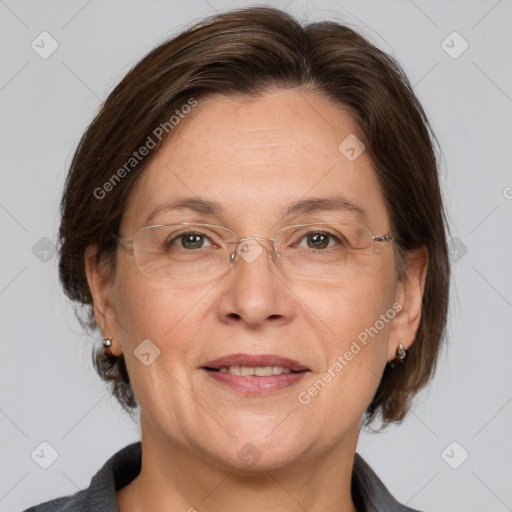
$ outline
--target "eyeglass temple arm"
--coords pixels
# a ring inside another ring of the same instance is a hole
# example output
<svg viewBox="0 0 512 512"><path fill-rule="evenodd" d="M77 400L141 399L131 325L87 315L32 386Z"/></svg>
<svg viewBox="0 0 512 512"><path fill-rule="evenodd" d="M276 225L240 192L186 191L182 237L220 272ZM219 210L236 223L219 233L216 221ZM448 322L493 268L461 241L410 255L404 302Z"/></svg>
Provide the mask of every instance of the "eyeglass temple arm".
<svg viewBox="0 0 512 512"><path fill-rule="evenodd" d="M388 234L384 234L386 235L378 236L373 236L374 241L379 242L388 242L394 239L394 237Z"/></svg>

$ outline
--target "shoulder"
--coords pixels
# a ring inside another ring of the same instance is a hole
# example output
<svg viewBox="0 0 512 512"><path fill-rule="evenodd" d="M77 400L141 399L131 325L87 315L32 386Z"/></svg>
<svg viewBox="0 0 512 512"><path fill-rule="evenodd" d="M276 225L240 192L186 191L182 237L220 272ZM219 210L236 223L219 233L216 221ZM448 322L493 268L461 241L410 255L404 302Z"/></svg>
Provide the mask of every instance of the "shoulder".
<svg viewBox="0 0 512 512"><path fill-rule="evenodd" d="M366 512L420 512L399 503L391 494L384 484L362 457L356 452L354 462L352 480L352 493L357 509Z"/></svg>
<svg viewBox="0 0 512 512"><path fill-rule="evenodd" d="M113 455L93 477L88 488L79 491L73 495L60 497L41 503L23 511L24 512L95 512L99 511L106 512L118 512L116 497L116 491L129 483L139 474L141 466L141 442L139 441L125 447Z"/></svg>

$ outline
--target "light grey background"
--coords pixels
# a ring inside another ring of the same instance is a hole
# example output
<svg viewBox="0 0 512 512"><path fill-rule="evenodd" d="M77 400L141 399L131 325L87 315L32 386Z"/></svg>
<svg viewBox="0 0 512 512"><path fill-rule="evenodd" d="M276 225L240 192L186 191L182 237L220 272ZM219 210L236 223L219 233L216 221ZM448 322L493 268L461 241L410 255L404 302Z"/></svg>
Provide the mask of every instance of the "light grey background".
<svg viewBox="0 0 512 512"><path fill-rule="evenodd" d="M44 237L55 242L59 223L58 206L66 171L80 136L109 92L135 62L157 44L207 14L251 3L216 0L162 1L28 1L0 0L0 116L1 172L0 203L1 249L0 282L1 347L0 418L1 441L0 510L14 512L88 486L91 477L115 451L140 437L137 424L117 406L92 368L90 352L94 341L86 336L74 317L73 307L61 292L57 274L57 261ZM438 134L444 153L442 181L454 243L454 276L448 344L430 388L419 396L413 411L402 425L379 434L362 434L358 449L397 498L412 507L432 512L476 511L497 512L512 510L512 483L510 429L512 414L511 357L510 340L512 304L511 241L512 189L510 123L512 112L511 30L512 4L511 0L459 1L285 1L272 2L305 20L332 19L348 23L398 59L406 71ZM59 457L47 470L40 468L30 455L44 440L54 447ZM32 40L39 44L44 30L58 42L58 49L45 60L31 48ZM453 58L465 45L454 30L470 45L459 57ZM456 469L451 468L462 462L465 450L470 456Z"/></svg>

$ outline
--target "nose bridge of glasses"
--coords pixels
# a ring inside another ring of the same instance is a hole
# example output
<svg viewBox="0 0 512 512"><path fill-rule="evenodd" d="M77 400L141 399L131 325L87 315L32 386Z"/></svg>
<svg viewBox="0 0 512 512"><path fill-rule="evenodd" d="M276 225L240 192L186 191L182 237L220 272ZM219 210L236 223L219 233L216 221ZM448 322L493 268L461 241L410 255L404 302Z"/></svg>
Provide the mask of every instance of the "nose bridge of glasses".
<svg viewBox="0 0 512 512"><path fill-rule="evenodd" d="M247 263L251 263L255 261L266 248L266 250L272 260L276 254L275 245L278 241L276 238L253 237L245 237L233 242L227 242L234 246L233 251L230 255L230 262L237 261L240 257Z"/></svg>

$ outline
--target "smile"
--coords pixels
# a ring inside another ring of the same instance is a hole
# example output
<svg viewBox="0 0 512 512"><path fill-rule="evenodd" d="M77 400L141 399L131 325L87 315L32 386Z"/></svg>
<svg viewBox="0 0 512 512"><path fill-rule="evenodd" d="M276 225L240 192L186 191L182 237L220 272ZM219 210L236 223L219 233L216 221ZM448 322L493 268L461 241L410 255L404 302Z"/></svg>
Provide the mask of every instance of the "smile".
<svg viewBox="0 0 512 512"><path fill-rule="evenodd" d="M287 368L276 366L255 367L241 366L235 365L237 366L223 367L219 368L218 371L225 373L227 372L234 375L248 376L252 376L265 377L275 375L280 375L284 373L290 373L293 371Z"/></svg>
<svg viewBox="0 0 512 512"><path fill-rule="evenodd" d="M230 388L242 394L259 395L277 391L293 386L299 382L306 374L310 373L309 370L295 371L286 368L278 367L238 367L234 367L215 369L202 368L205 372L217 383Z"/></svg>

